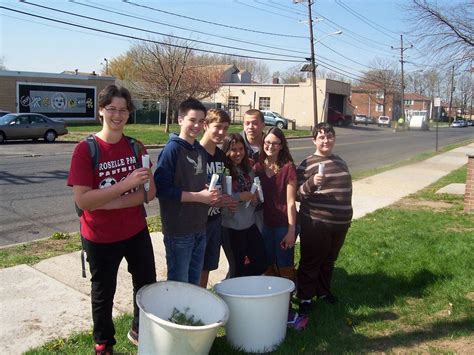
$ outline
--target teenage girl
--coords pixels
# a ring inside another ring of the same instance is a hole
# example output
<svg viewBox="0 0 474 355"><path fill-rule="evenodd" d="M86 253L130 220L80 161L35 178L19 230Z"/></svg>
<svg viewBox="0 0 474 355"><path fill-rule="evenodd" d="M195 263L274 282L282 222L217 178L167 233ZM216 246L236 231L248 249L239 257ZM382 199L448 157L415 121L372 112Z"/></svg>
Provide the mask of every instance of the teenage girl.
<svg viewBox="0 0 474 355"><path fill-rule="evenodd" d="M294 246L296 238L296 170L288 146L287 141L281 129L275 127L270 129L263 139L263 146L257 163L254 168L261 181L264 195L264 226L262 232L267 258L268 270L264 273L269 276L280 276L295 281L294 256Z"/></svg>
<svg viewBox="0 0 474 355"><path fill-rule="evenodd" d="M223 216L222 225L228 229L229 239L235 265L235 277L255 275L261 275L267 267L266 262L265 250L261 235L255 223L255 207L257 204L257 194L250 192L254 177L254 174L250 166L244 140L240 134L231 134L224 139L222 149L226 155L225 164L232 177L232 197L237 200L239 204L236 212L231 212L227 209L223 209L222 214Z"/></svg>

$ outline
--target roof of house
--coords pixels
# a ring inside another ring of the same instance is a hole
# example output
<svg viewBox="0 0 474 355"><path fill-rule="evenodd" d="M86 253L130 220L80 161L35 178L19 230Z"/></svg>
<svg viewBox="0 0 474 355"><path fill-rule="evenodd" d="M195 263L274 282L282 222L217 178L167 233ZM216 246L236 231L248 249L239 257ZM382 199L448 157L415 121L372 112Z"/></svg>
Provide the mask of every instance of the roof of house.
<svg viewBox="0 0 474 355"><path fill-rule="evenodd" d="M425 96L421 95L417 93L405 93L404 95L404 99L406 100L423 101L431 101L431 99Z"/></svg>

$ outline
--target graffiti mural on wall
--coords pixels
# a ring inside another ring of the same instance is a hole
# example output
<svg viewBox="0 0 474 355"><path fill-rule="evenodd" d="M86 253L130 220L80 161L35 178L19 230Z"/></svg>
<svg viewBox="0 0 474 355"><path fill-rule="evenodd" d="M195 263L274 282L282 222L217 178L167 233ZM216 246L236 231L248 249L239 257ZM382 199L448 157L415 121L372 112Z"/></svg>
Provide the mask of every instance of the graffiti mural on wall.
<svg viewBox="0 0 474 355"><path fill-rule="evenodd" d="M17 92L18 112L23 113L27 113L32 112L41 113L53 118L74 119L95 119L95 99L96 87L79 86L35 83L17 83Z"/></svg>

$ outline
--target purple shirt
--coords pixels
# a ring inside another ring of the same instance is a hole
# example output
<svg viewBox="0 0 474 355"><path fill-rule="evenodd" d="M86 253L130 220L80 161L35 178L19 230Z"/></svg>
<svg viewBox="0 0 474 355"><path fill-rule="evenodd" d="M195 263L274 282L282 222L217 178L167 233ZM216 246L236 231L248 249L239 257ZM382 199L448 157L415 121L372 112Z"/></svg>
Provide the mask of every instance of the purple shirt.
<svg viewBox="0 0 474 355"><path fill-rule="evenodd" d="M293 163L287 163L279 170L277 174L270 177L267 176L264 166L260 163L256 163L254 167L257 175L260 179L264 195L264 224L270 227L288 226L287 199L287 186L291 180L296 183L296 169Z"/></svg>

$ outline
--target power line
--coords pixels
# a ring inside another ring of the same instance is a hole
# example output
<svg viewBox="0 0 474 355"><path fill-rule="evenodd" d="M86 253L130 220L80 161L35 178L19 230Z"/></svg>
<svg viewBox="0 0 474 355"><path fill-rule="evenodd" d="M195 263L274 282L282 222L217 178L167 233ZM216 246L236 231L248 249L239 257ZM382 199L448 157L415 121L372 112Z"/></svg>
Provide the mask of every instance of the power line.
<svg viewBox="0 0 474 355"><path fill-rule="evenodd" d="M300 19L286 15L285 15L275 12L263 9L259 7L252 5L244 3L238 0L234 0L234 2L243 6L249 7L257 10L262 11L286 18L288 19L295 20L299 21Z"/></svg>
<svg viewBox="0 0 474 355"><path fill-rule="evenodd" d="M336 26L338 26L338 29L343 29L346 34L351 33L355 34L354 35L363 39L366 41L370 42L375 43L384 47L389 47L389 45L385 43L379 42L369 38L361 35L351 30L344 26L340 25L337 23L331 20L323 15L319 13L319 15L318 16L326 20ZM360 39L356 39L356 40L361 41Z"/></svg>
<svg viewBox="0 0 474 355"><path fill-rule="evenodd" d="M75 13L46 6L37 4L23 0L22 3L57 12L91 20L118 26L149 33L157 34L162 36L166 36L186 41L190 41L191 39L164 33L150 30L143 29L138 27L122 24L110 21L104 19L96 18L90 16L80 15ZM279 56L283 56L289 58L300 58L300 56L286 55L278 53L274 53L255 50L248 49L220 44L197 40L191 40L197 43L220 47L231 49L240 50L256 53L270 55Z"/></svg>
<svg viewBox="0 0 474 355"><path fill-rule="evenodd" d="M301 16L305 16L307 14L306 13L299 11L294 8L287 6L282 5L274 2L275 1L269 1L273 4L268 4L270 3L266 2L265 3L260 0L255 0L255 2L265 6L280 10L280 11L284 11L296 14Z"/></svg>
<svg viewBox="0 0 474 355"><path fill-rule="evenodd" d="M105 30L103 30L91 27L51 18L14 9L3 6L0 5L0 9L3 9L23 14L29 16L43 19L49 21L60 23L93 31L109 34L116 36L121 37L152 43L178 48L195 50L195 51L207 53L224 55L237 57L244 58L264 60L272 61L285 62L297 63L301 61L278 58L259 57L243 55L232 53L227 53L201 49L187 46L172 44L159 41L152 40L130 35L122 34Z"/></svg>
<svg viewBox="0 0 474 355"><path fill-rule="evenodd" d="M325 44L320 42L320 44L331 51L344 58L352 62L367 68L372 69L374 69L368 66L366 66L366 65L356 61L342 54L331 48Z"/></svg>
<svg viewBox="0 0 474 355"><path fill-rule="evenodd" d="M113 9L109 7L105 8L99 6L87 4L82 3L75 0L69 0L71 2L78 5L116 14L127 17L141 20L173 28L179 29L196 33L237 42L247 44L253 45L266 48L275 49L285 51L291 51L291 52L304 54L306 57L309 53L293 49L278 47L247 41L219 35L201 31L194 29L176 25L158 21L141 16L138 16L134 14L126 13ZM91 1L88 2L92 3Z"/></svg>
<svg viewBox="0 0 474 355"><path fill-rule="evenodd" d="M190 20L209 24L243 31L268 35L284 37L293 38L303 38L307 39L307 37L303 36L291 35L275 33L261 31L244 28L233 26L223 24L209 21L200 19L171 12L152 7L135 3L129 0L122 0L127 4L147 9L158 12L165 13L169 15L175 16L183 18Z"/></svg>
<svg viewBox="0 0 474 355"><path fill-rule="evenodd" d="M394 32L380 25L368 18L361 14L357 11L351 8L340 0L335 0L335 3L353 15L360 20L379 32L383 34L392 39L394 39L393 35L392 34L388 34L384 31L387 31L393 33L395 33Z"/></svg>

